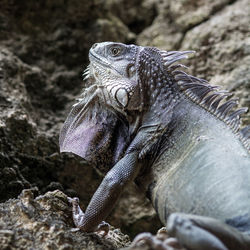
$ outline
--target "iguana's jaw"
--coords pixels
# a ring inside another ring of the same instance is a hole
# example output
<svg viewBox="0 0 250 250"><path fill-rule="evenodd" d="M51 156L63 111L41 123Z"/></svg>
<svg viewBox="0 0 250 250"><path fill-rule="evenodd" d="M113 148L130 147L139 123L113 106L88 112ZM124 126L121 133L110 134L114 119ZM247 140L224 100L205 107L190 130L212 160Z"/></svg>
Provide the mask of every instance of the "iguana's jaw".
<svg viewBox="0 0 250 250"><path fill-rule="evenodd" d="M111 67L111 64L103 57L102 57L94 51L95 50L91 48L89 52L89 58L90 62L98 62L96 63L101 64L105 67Z"/></svg>
<svg viewBox="0 0 250 250"><path fill-rule="evenodd" d="M106 55L105 51L101 51L101 50L97 48L97 50L95 45L93 45L89 52L90 68L90 75L94 77L97 83L101 85L104 85L105 81L109 81L109 79L112 80L111 74L111 70L112 72L113 78L117 78L116 79L120 77L120 75L114 67L112 67L112 64L106 59Z"/></svg>
<svg viewBox="0 0 250 250"><path fill-rule="evenodd" d="M140 105L138 102L139 89L137 78L136 58L139 50L137 46L131 45L127 45L118 43L106 42L94 44L90 50L89 55L90 65L85 75L88 74L95 79L95 83L100 90L103 95L103 99L108 106L112 106L115 110L125 115L127 112L127 110L138 110ZM115 50L117 50L117 54L113 54ZM134 99L135 95L137 97L135 101Z"/></svg>
<svg viewBox="0 0 250 250"><path fill-rule="evenodd" d="M97 53L95 51L92 46L89 52L90 68L90 75L94 77L97 83L101 83L102 82L99 76L101 75L99 74L107 74L109 70L110 72L111 65L106 59L105 57L101 56Z"/></svg>

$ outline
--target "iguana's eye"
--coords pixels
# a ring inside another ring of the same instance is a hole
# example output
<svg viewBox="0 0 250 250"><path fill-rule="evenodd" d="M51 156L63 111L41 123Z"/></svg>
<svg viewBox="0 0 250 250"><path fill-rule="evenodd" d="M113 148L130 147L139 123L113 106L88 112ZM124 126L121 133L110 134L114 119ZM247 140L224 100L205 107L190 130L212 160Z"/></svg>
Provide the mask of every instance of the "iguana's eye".
<svg viewBox="0 0 250 250"><path fill-rule="evenodd" d="M121 49L117 47L114 47L110 49L111 54L112 56L116 56L119 55L119 54L121 50Z"/></svg>

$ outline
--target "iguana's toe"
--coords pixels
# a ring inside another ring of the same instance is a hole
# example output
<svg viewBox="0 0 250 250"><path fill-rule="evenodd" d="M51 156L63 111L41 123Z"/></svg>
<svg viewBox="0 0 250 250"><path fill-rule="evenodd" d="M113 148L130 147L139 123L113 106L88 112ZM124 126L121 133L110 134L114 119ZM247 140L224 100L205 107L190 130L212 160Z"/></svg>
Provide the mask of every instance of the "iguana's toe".
<svg viewBox="0 0 250 250"><path fill-rule="evenodd" d="M100 234L103 236L101 237L105 237L108 233L110 229L110 224L106 223L108 222L102 221L98 226L96 231Z"/></svg>

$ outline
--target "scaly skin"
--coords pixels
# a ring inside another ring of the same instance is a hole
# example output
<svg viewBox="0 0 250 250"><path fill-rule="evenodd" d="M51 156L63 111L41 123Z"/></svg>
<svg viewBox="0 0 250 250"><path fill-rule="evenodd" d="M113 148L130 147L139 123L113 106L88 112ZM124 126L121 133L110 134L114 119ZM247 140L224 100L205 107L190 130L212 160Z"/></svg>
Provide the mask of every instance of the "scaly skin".
<svg viewBox="0 0 250 250"><path fill-rule="evenodd" d="M61 132L60 139L61 152L72 152L79 155L98 167L106 174L101 184L93 196L85 213L80 210L77 199L69 199L73 205L73 214L75 225L87 232L104 229L107 233L107 225L103 221L111 211L125 186L134 181L148 194L162 222L167 225L168 231L176 240L170 240L162 247L157 243L159 249L170 249L171 244L177 240L180 245L189 249L250 249L250 181L249 128L239 132L240 114L247 110L230 111L237 104L233 99L219 106L223 95L205 81L188 75L176 69L182 65L174 65L175 61L185 58L188 52L165 52L154 48L106 42L93 45L89 53L90 65L85 74L91 86L85 89L81 99L74 106Z"/></svg>
<svg viewBox="0 0 250 250"><path fill-rule="evenodd" d="M150 175L153 176L151 183L156 183L151 190L151 199L162 221L166 221L170 213L177 212L182 212L209 216L223 220L231 219L234 217L249 214L249 222L250 220L250 197L249 193L250 187L250 165L249 154L237 137L224 123L213 119L209 119L209 113L185 100L176 107L173 127L173 131L163 144L164 149L161 155L152 165ZM176 131L175 123L178 123L178 131ZM180 132L185 136L180 136Z"/></svg>

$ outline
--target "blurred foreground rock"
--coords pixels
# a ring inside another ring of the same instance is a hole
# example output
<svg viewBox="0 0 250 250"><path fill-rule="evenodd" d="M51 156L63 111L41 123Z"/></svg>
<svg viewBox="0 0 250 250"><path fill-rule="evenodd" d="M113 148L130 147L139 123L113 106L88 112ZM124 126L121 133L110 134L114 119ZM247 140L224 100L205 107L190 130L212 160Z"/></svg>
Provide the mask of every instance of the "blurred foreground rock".
<svg viewBox="0 0 250 250"><path fill-rule="evenodd" d="M125 246L129 244L129 240L128 236L124 235L118 230L111 229L108 235L104 238L94 233L84 233L80 231L76 231L72 230L73 224L71 213L71 208L68 204L66 195L60 191L47 192L46 194L39 196L34 199L34 195L31 189L26 189L19 195L17 199L11 199L4 203L0 203L0 249L58 249L62 250L79 249L83 250L84 249L117 249Z"/></svg>

